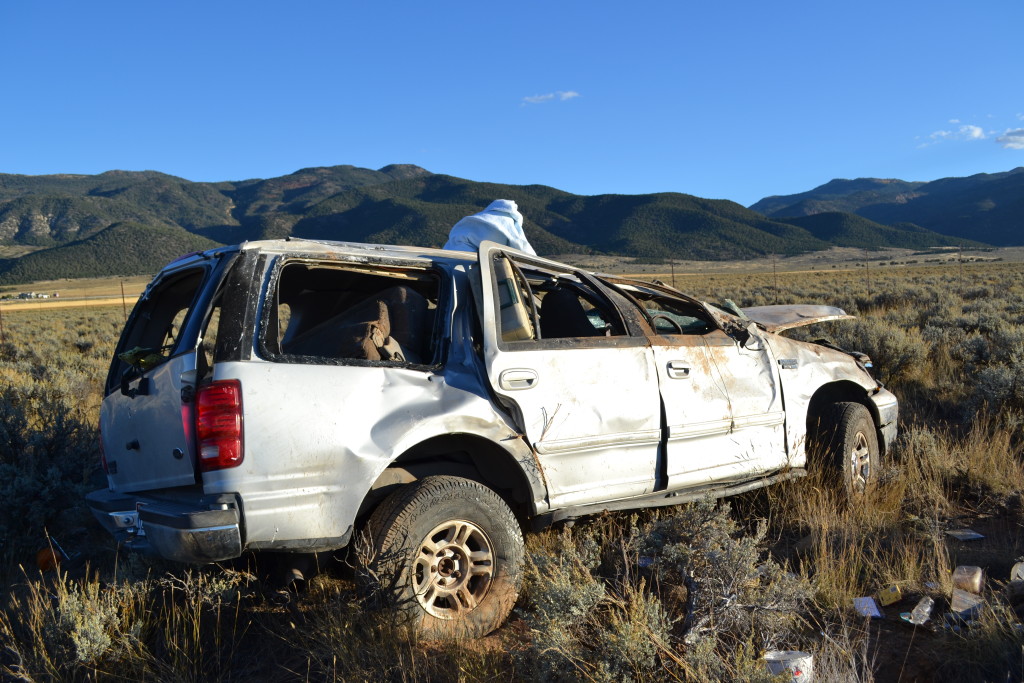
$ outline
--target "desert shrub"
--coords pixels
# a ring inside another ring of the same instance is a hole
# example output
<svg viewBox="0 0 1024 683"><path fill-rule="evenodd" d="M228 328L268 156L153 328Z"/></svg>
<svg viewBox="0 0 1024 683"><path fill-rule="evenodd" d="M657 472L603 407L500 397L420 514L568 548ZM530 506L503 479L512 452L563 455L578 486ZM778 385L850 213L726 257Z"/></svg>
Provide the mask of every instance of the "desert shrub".
<svg viewBox="0 0 1024 683"><path fill-rule="evenodd" d="M0 639L7 644L6 656L0 659L0 676L18 677L22 680L89 680L96 676L130 680L222 680L228 671L237 667L238 644L247 631L239 616L243 590L253 579L244 573L215 569L202 571L186 570L175 575L127 581L101 578L96 574L73 580L67 573L27 576L11 592L0 614Z"/></svg>
<svg viewBox="0 0 1024 683"><path fill-rule="evenodd" d="M841 347L866 353L872 358L884 379L895 384L921 372L926 355L925 346L918 330L907 330L899 327L886 320L872 317L851 321L849 325L836 326L834 330L834 340Z"/></svg>
<svg viewBox="0 0 1024 683"><path fill-rule="evenodd" d="M147 619L146 602L149 588L148 584L102 583L95 577L78 581L71 580L65 573L54 576L25 577L25 583L12 593L0 616L0 634L7 643L7 659L0 670L6 675L29 681L42 676L58 680L70 679L80 672L123 660L136 660L141 652L140 634Z"/></svg>
<svg viewBox="0 0 1024 683"><path fill-rule="evenodd" d="M82 496L90 489L89 480L98 463L97 440L94 420L77 401L69 384L58 381L51 383L33 381L21 384L7 382L0 390L0 497L5 503L0 509L0 536L8 563L14 555L42 547L45 543L47 529L84 523L88 516Z"/></svg>
<svg viewBox="0 0 1024 683"><path fill-rule="evenodd" d="M744 534L730 516L730 505L706 500L685 506L654 523L646 537L643 550L654 558L653 564L662 581L687 588L688 604L685 626L688 640L693 642L702 638L721 639L725 633L734 642L751 638L762 647L782 646L790 636L799 611L810 597L809 586L796 575L788 573L765 553L764 544L767 527L762 522L753 533Z"/></svg>
<svg viewBox="0 0 1024 683"><path fill-rule="evenodd" d="M577 680L581 678L600 681L639 680L651 677L657 670L663 654L670 651L672 621L657 593L643 578L634 573L606 581L595 575L601 563L600 550L591 532L579 537L567 529L557 535L557 549L534 548L530 555L525 592L527 605L521 612L530 630L531 645L522 658L523 666L536 680ZM629 550L621 545L617 550L629 557ZM635 554L629 564L635 566Z"/></svg>

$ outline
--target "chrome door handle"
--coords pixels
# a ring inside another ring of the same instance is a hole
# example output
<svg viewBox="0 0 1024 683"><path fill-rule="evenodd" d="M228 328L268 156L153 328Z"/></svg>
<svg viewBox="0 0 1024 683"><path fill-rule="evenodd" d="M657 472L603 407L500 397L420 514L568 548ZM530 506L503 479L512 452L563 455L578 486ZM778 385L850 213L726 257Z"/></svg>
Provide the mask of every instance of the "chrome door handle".
<svg viewBox="0 0 1024 683"><path fill-rule="evenodd" d="M690 368L683 361L669 361L667 365L667 373L670 379L688 379L690 375Z"/></svg>
<svg viewBox="0 0 1024 683"><path fill-rule="evenodd" d="M498 383L500 388L509 391L523 390L532 388L538 384L539 378L537 372L529 369L508 369L501 372Z"/></svg>

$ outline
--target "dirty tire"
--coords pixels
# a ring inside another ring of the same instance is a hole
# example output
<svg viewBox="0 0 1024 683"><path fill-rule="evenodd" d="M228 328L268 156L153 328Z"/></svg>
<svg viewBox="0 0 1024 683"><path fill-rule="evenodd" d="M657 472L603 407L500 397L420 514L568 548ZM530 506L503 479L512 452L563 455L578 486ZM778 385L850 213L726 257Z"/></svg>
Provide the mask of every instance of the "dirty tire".
<svg viewBox="0 0 1024 683"><path fill-rule="evenodd" d="M524 544L519 524L506 503L489 488L474 481L452 476L430 476L396 490L375 509L366 526L368 549L362 574L364 587L372 589L410 618L411 624L424 638L479 638L491 632L504 622L517 600L524 567Z"/></svg>
<svg viewBox="0 0 1024 683"><path fill-rule="evenodd" d="M826 450L826 455L847 495L852 498L860 496L874 488L877 483L880 461L877 433L872 415L863 404L851 402L840 402L832 405L823 420L822 443Z"/></svg>

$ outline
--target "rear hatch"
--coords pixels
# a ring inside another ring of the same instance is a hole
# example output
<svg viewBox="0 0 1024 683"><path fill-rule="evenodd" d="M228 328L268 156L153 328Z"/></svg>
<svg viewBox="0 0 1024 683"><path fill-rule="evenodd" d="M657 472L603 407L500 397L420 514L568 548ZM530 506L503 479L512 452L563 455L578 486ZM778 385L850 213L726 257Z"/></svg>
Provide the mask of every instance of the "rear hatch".
<svg viewBox="0 0 1024 683"><path fill-rule="evenodd" d="M153 280L133 310L116 350L107 381L100 422L108 480L112 490L126 492L167 488L195 484L196 478L193 397L196 385L208 369L215 315L217 283L221 281L231 254L222 252L192 258L167 268Z"/></svg>

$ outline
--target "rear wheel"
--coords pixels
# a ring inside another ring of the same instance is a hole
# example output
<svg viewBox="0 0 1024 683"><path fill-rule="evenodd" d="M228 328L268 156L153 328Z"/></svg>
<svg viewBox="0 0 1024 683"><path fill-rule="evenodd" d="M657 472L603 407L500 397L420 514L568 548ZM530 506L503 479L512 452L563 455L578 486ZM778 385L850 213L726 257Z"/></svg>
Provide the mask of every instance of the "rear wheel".
<svg viewBox="0 0 1024 683"><path fill-rule="evenodd" d="M877 433L871 413L863 404L851 402L834 403L823 420L823 436L822 441L826 455L847 493L852 497L862 495L873 488L877 483L880 461Z"/></svg>
<svg viewBox="0 0 1024 683"><path fill-rule="evenodd" d="M476 638L491 632L503 623L516 601L523 573L524 553L523 539L517 520L505 502L490 489L474 481L450 476L431 476L403 487L385 499L370 517L367 526L369 544L365 575L369 583L412 619L414 627L426 638Z"/></svg>

